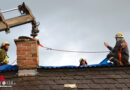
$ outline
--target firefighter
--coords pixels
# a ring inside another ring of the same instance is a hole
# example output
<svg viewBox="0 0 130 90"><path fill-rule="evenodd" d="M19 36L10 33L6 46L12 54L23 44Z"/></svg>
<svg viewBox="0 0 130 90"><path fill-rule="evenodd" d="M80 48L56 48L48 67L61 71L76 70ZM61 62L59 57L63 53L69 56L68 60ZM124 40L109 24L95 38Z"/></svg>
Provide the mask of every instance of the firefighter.
<svg viewBox="0 0 130 90"><path fill-rule="evenodd" d="M8 59L7 52L9 48L9 44L10 45L7 41L5 41L1 44L0 55L0 66L3 65L8 64L9 63Z"/></svg>
<svg viewBox="0 0 130 90"><path fill-rule="evenodd" d="M80 65L87 65L86 59L82 58L80 60Z"/></svg>
<svg viewBox="0 0 130 90"><path fill-rule="evenodd" d="M129 54L128 45L124 38L124 37L123 33L119 32L115 35L116 43L116 44L114 48L113 48L110 46L105 42L104 43L104 44L110 51L111 52L107 55L107 59L114 63L114 65L119 66L124 66L129 64L129 60L128 62L129 58Z"/></svg>

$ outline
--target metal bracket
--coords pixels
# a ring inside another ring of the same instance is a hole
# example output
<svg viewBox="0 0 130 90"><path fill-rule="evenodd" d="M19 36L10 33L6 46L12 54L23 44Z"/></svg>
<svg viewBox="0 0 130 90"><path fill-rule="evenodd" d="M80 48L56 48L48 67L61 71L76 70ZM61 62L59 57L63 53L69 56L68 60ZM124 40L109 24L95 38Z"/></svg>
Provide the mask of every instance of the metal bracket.
<svg viewBox="0 0 130 90"><path fill-rule="evenodd" d="M34 38L38 35L36 34L39 33L38 26L39 25L36 21L35 18L32 13L28 6L23 2L23 4L18 6L18 8L21 14L23 15L27 15L28 14L33 18L32 25L32 32L31 36L35 37Z"/></svg>
<svg viewBox="0 0 130 90"><path fill-rule="evenodd" d="M18 8L16 8L8 10L3 11L1 12L0 10L0 24L3 26L0 27L0 31L4 31L4 30L8 33L9 32L9 28L10 28L24 24L29 23L33 24L32 25L32 30L31 37L32 35L34 39L37 35L38 32L39 34L38 25L39 27L39 23L36 22L35 18L32 13L28 6L23 2L23 4L18 6ZM15 11L13 10L19 10L19 11L21 14L21 16L20 16L6 20L5 19L3 15L1 14L6 13L11 11Z"/></svg>
<svg viewBox="0 0 130 90"><path fill-rule="evenodd" d="M2 13L1 12L0 10L0 21L4 23L6 26L6 30L5 28L6 33L10 33L9 28L9 26L6 21Z"/></svg>

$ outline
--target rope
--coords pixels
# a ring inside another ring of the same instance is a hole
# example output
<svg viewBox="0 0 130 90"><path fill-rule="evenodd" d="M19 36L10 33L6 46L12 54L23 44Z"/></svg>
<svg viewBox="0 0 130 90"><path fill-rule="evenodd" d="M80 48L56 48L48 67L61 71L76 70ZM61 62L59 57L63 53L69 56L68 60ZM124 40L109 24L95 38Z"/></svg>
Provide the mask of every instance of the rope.
<svg viewBox="0 0 130 90"><path fill-rule="evenodd" d="M108 53L110 51L79 51L67 50L56 49L45 47L44 46L40 44L39 46L40 46L46 49L46 50L50 50L62 52L66 52L79 53Z"/></svg>
<svg viewBox="0 0 130 90"><path fill-rule="evenodd" d="M14 60L11 64L12 65L18 60Z"/></svg>
<svg viewBox="0 0 130 90"><path fill-rule="evenodd" d="M62 52L66 52L79 53L108 53L110 51L90 51L92 52L88 51L79 51L67 50L55 49L50 48L46 47L42 46L44 45L39 44L39 46L40 46L46 49L46 50L50 50ZM14 60L11 64L12 65L18 60Z"/></svg>

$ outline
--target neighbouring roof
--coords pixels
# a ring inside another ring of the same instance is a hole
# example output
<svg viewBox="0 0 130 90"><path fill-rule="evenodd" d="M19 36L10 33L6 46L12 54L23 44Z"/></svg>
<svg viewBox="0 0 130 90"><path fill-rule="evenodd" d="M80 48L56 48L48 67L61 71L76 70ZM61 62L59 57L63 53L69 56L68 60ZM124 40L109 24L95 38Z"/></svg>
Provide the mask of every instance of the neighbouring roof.
<svg viewBox="0 0 130 90"><path fill-rule="evenodd" d="M6 90L4 89L11 90L72 90L70 89L75 90L130 90L130 66L117 66L119 67L113 66L97 66L95 67L74 67L76 68L68 67L52 68L48 68L44 67L38 68L38 75L33 77L18 77L17 74L17 70L6 71L2 71L0 74L1 75L3 75L5 79L5 81L12 81L17 83L10 88L9 87L7 88L4 87L0 88L0 90ZM63 87L67 84L77 86L73 88L73 89L69 87Z"/></svg>

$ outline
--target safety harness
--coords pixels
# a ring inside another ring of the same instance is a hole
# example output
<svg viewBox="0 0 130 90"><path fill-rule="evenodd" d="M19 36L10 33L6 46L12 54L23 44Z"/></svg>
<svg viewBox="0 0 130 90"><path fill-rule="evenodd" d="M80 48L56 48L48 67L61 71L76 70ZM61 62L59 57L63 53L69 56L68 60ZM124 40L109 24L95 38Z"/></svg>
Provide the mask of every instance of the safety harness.
<svg viewBox="0 0 130 90"><path fill-rule="evenodd" d="M122 43L120 50L118 52L119 59L120 63L120 65L123 65L122 60L122 53L121 55L122 49L126 46L128 46L127 42L123 42L125 43Z"/></svg>

